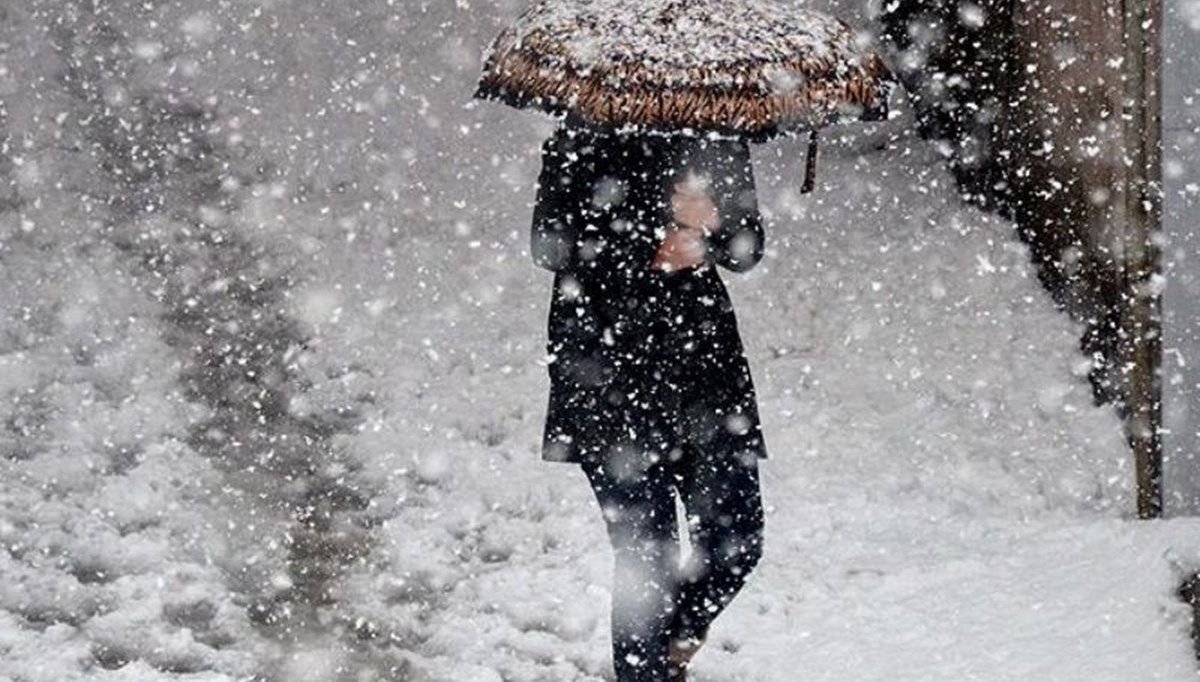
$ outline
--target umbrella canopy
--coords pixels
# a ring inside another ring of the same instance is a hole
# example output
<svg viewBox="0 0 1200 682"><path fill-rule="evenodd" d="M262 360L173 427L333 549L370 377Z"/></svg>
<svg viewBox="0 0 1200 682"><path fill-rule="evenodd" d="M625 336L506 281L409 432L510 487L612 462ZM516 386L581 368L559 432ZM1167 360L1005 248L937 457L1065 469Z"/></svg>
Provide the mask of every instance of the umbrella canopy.
<svg viewBox="0 0 1200 682"><path fill-rule="evenodd" d="M487 53L477 97L563 114L594 126L717 132L760 140L782 133L815 129L843 118L878 118L883 114L893 81L881 58L860 41L849 25L829 15L780 0L540 0L497 37Z"/></svg>

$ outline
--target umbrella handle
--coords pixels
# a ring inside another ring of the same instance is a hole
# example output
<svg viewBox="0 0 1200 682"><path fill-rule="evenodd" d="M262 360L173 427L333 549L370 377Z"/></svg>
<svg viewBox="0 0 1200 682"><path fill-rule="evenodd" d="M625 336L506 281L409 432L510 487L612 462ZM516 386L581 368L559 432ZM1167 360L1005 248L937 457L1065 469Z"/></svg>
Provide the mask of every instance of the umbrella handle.
<svg viewBox="0 0 1200 682"><path fill-rule="evenodd" d="M815 177L817 164L818 146L818 133L816 129L810 130L804 181L800 191L803 194L811 193L815 186Z"/></svg>

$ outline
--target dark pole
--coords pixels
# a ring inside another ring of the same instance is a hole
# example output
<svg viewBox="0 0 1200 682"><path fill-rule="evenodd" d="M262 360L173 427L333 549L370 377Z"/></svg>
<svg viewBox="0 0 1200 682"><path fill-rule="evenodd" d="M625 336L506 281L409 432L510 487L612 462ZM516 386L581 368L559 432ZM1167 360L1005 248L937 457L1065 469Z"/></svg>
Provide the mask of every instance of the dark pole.
<svg viewBox="0 0 1200 682"><path fill-rule="evenodd" d="M1161 0L1124 0L1124 134L1126 169L1125 197L1126 221L1122 242L1123 303L1122 346L1128 380L1126 433L1135 457L1138 518L1149 519L1162 515L1162 396L1160 376L1161 362L1161 106Z"/></svg>

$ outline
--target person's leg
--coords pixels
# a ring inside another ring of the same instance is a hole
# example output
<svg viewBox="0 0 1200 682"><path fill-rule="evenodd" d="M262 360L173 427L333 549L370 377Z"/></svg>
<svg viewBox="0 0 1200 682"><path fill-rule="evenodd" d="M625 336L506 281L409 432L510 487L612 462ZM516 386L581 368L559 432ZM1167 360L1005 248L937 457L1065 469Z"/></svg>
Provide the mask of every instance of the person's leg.
<svg viewBox="0 0 1200 682"><path fill-rule="evenodd" d="M752 453L730 452L715 441L709 448L689 447L672 467L687 513L693 553L680 578L675 611L670 628L671 640L696 642L704 639L712 622L738 593L761 556L764 524L756 456Z"/></svg>
<svg viewBox="0 0 1200 682"><path fill-rule="evenodd" d="M634 470L587 462L581 465L601 507L614 553L613 595L611 619L614 667L617 682L663 682L667 673L668 626L673 614L679 558L673 483L670 476L661 465Z"/></svg>

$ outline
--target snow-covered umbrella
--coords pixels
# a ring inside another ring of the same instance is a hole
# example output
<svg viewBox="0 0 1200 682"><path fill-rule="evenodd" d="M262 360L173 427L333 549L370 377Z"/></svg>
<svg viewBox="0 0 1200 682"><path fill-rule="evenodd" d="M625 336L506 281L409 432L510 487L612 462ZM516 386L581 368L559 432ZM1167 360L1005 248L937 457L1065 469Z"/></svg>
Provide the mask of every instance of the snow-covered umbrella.
<svg viewBox="0 0 1200 682"><path fill-rule="evenodd" d="M476 97L544 110L592 127L731 135L761 141L780 134L810 132L809 169L804 188L811 189L817 129L842 119L881 119L894 81L880 56L846 23L830 15L803 7L803 2L780 0L539 0L497 37L487 52Z"/></svg>

